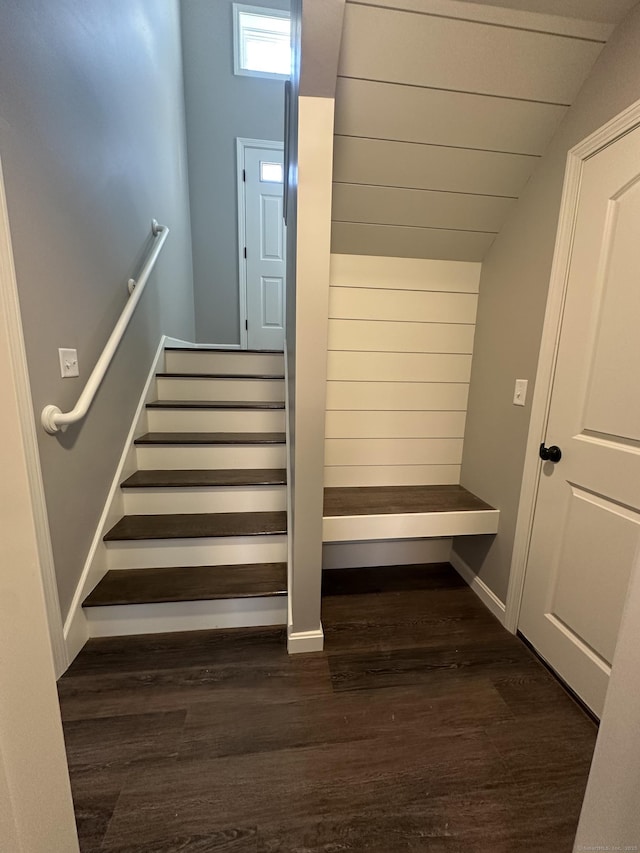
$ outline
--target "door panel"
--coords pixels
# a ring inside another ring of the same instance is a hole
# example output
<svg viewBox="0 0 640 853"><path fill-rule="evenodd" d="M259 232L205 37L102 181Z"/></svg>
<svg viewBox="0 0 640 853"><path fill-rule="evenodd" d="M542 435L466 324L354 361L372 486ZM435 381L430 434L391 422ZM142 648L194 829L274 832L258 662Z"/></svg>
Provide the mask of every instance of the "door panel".
<svg viewBox="0 0 640 853"><path fill-rule="evenodd" d="M574 239L545 444L561 446L563 457L555 466L548 461L542 466L519 625L519 629L598 716L601 712L632 564L640 531L640 320L640 129L635 129L584 163Z"/></svg>
<svg viewBox="0 0 640 853"><path fill-rule="evenodd" d="M605 251L610 258L604 273L604 295L592 366L591 382L586 405L585 428L592 432L640 441L640 394L632 392L635 386L629 386L623 379L628 376L628 364L640 364L640 336L637 323L640 316L640 291L638 275L640 268L640 243L638 239L640 220L640 184L636 182L624 189L619 199L610 202L608 244Z"/></svg>
<svg viewBox="0 0 640 853"><path fill-rule="evenodd" d="M282 208L282 198L270 196L261 195L261 224L260 261L284 261L283 230L281 223L283 219Z"/></svg>
<svg viewBox="0 0 640 853"><path fill-rule="evenodd" d="M262 277L262 326L265 328L271 328L282 329L282 320L284 308L283 301L283 282L282 278Z"/></svg>
<svg viewBox="0 0 640 853"><path fill-rule="evenodd" d="M285 292L285 228L283 218L283 183L282 150L244 147L245 236L246 248L245 264L247 307L247 339L249 349L283 350L284 342Z"/></svg>
<svg viewBox="0 0 640 853"><path fill-rule="evenodd" d="M607 665L611 664L629 577L629 570L609 571L614 549L616 564L630 567L635 553L640 521L639 514L576 487L572 487L567 520L557 567L562 569L556 575L548 611L559 620L581 641L593 649Z"/></svg>

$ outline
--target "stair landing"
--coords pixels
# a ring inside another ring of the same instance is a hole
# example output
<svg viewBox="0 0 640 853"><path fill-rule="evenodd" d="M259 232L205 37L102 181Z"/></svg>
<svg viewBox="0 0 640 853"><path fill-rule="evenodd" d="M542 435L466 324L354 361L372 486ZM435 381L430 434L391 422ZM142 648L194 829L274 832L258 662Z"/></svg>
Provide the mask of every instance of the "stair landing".
<svg viewBox="0 0 640 853"><path fill-rule="evenodd" d="M332 487L324 489L323 538L325 542L438 537L497 533L500 512L458 484L429 486Z"/></svg>

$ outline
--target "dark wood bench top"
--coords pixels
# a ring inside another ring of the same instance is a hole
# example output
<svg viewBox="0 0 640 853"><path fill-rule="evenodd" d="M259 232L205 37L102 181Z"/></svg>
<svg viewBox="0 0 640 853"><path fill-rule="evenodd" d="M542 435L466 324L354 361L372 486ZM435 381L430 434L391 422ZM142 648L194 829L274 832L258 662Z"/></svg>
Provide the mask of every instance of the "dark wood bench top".
<svg viewBox="0 0 640 853"><path fill-rule="evenodd" d="M384 486L362 487L330 487L324 489L324 517L364 515L477 511L495 509L459 485L438 485L436 486Z"/></svg>

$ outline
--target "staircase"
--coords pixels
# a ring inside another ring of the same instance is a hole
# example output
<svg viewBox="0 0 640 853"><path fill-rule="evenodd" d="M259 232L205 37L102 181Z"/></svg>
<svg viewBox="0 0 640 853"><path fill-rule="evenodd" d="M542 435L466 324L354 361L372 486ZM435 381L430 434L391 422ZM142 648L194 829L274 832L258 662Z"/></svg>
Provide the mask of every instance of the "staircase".
<svg viewBox="0 0 640 853"><path fill-rule="evenodd" d="M121 484L126 514L104 536L109 570L83 603L91 637L197 629L284 625L287 620L287 564L286 465L283 353L170 347L166 349L164 371L156 375L157 400L146 405L148 432L135 440L136 471Z"/></svg>

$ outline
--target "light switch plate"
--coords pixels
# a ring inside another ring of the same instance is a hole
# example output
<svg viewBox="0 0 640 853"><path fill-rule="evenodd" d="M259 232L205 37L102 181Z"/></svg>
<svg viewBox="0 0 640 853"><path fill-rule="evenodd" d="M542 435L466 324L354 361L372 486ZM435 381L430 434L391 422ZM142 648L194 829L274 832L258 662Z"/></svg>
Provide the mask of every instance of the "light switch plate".
<svg viewBox="0 0 640 853"><path fill-rule="evenodd" d="M528 380L524 379L516 379L513 401L513 404L519 406L525 406Z"/></svg>
<svg viewBox="0 0 640 853"><path fill-rule="evenodd" d="M79 377L79 370L77 354L77 349L59 348L59 357L61 374L62 378Z"/></svg>

